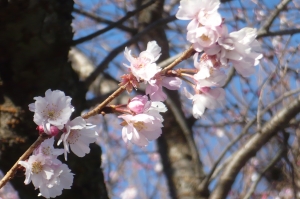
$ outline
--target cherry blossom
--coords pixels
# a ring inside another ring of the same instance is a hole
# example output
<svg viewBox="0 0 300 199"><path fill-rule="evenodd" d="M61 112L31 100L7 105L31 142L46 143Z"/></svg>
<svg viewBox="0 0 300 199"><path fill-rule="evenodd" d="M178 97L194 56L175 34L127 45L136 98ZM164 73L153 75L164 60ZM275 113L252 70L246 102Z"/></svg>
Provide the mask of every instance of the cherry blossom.
<svg viewBox="0 0 300 199"><path fill-rule="evenodd" d="M137 58L133 57L131 54L131 50L129 50L126 46L124 54L126 58L130 63L130 65L124 64L126 67L130 68L131 72L137 79L139 81L142 79L146 81L148 81L157 73L162 69L156 65L155 61L157 61L161 54L161 52L160 54L161 48L157 45L156 41L150 41L152 42L148 42L146 51L141 52Z"/></svg>
<svg viewBox="0 0 300 199"><path fill-rule="evenodd" d="M220 4L219 0L181 0L178 12L177 11L176 16L178 19L185 20L193 20L189 23L194 24L195 24L194 28L196 28L197 27L199 23L204 26L217 26L221 24L222 20L221 16L220 15L217 11L218 9Z"/></svg>
<svg viewBox="0 0 300 199"><path fill-rule="evenodd" d="M53 147L54 141L54 137L51 137L51 138L44 140L39 147L34 150L33 154L35 155L42 154L45 159L49 165L49 160L50 162L50 164L60 164L60 161L56 159L58 156L64 153L64 150L62 149L56 149Z"/></svg>
<svg viewBox="0 0 300 199"><path fill-rule="evenodd" d="M219 37L219 34L217 30L213 28L204 26L203 26L193 29L187 33L187 40L194 44L193 45L193 46L196 51L201 52L204 50L202 49L208 48L217 42Z"/></svg>
<svg viewBox="0 0 300 199"><path fill-rule="evenodd" d="M162 75L158 73L149 81L148 82L146 89L146 94L149 95L151 100L156 101L163 101L167 99L167 97L165 93L163 92L162 87L164 87L170 90L178 90L180 87L182 83L182 81L180 78L176 77L172 77L160 76Z"/></svg>
<svg viewBox="0 0 300 199"><path fill-rule="evenodd" d="M161 117L160 112L164 112L167 110L165 106L162 102L155 102L149 101L145 103L146 98L142 96L138 96L134 101L135 104L138 104L138 114L135 115L125 114L118 116L124 120L121 125L123 126L122 133L122 137L125 143L129 141L139 146L143 147L148 145L148 142L157 139L161 135L162 131L161 129L163 126L162 124L163 120L162 115ZM136 103L139 98L142 102L143 100L143 104ZM144 107L140 106L144 104Z"/></svg>
<svg viewBox="0 0 300 199"><path fill-rule="evenodd" d="M95 142L98 135L96 131L94 129L95 126L88 126L85 120L81 117L77 117L71 121L68 122L65 126L66 132L64 132L61 136L60 140L58 141L58 145L62 142L63 142L65 153L64 152L66 161L67 159L67 153L69 153L69 147L71 148L72 152L78 156L78 157L82 157L86 154L90 152L89 144Z"/></svg>
<svg viewBox="0 0 300 199"><path fill-rule="evenodd" d="M256 29L252 28L244 28L238 31L233 32L228 34L225 26L223 26L222 31L222 37L219 38L216 44L204 50L208 55L216 55L219 59L221 64L225 66L230 62L231 62L239 74L243 76L248 76L252 74L255 70L254 66L258 64L261 57L262 59L261 48L257 40L255 40L257 33Z"/></svg>
<svg viewBox="0 0 300 199"><path fill-rule="evenodd" d="M47 198L54 198L62 194L62 190L65 189L71 189L71 188L73 181L73 175L75 175L69 171L71 171L67 166L66 164L59 164L61 165L54 166L53 169L53 175L51 179L50 179L48 183L43 183L39 188L40 192L39 196L43 196Z"/></svg>
<svg viewBox="0 0 300 199"><path fill-rule="evenodd" d="M128 140L137 145L143 147L148 145L148 142L156 139L160 136L162 132L161 128L163 127L162 122L153 116L146 114L139 114L134 116L130 115L122 115L118 117L124 119L124 121L122 124L123 128L122 131L122 137L125 143L129 142L128 141Z"/></svg>
<svg viewBox="0 0 300 199"><path fill-rule="evenodd" d="M19 164L25 168L25 175L26 177L24 183L28 185L31 181L37 190L38 187L40 191L40 195L49 198L53 198L61 194L63 189L70 189L73 181L73 175L70 171L67 166L57 159L57 156L62 154L63 150L59 149L55 149L53 146L54 141L54 137L46 140L42 142L40 146L34 151L33 155L31 155L27 161L19 161Z"/></svg>
<svg viewBox="0 0 300 199"><path fill-rule="evenodd" d="M45 133L50 134L51 134L51 125L55 126L59 129L61 130L67 122L69 119L71 115L74 110L74 108L71 104L71 99L69 96L65 96L65 94L61 91L57 90L51 91L49 88L45 93L45 97L35 97L35 103L29 104L29 110L33 112L34 112L34 122L38 125L43 127Z"/></svg>
<svg viewBox="0 0 300 199"><path fill-rule="evenodd" d="M187 98L193 100L193 108L192 113L193 111L193 116L197 119L203 115L206 108L211 109L215 109L220 107L223 105L225 98L225 93L224 89L220 88L217 88L211 89L208 87L204 87L197 90L195 95L193 95L186 90L186 88L184 88L184 92Z"/></svg>
<svg viewBox="0 0 300 199"><path fill-rule="evenodd" d="M222 87L225 83L227 77L225 73L223 72L219 66L219 64L216 64L215 60L212 59L208 56L204 56L207 54L202 54L200 61L198 63L198 54L197 52L194 56L194 66L199 70L194 76L194 77L197 82L198 87Z"/></svg>

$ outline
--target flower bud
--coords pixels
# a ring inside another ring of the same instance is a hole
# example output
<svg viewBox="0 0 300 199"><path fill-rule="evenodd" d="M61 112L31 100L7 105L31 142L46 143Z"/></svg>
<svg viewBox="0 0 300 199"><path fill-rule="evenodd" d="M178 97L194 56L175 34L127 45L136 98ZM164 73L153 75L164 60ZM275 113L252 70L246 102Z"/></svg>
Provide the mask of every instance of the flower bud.
<svg viewBox="0 0 300 199"><path fill-rule="evenodd" d="M148 97L146 96L139 95L131 99L127 106L129 109L137 114L142 113L144 111L146 103L148 102Z"/></svg>

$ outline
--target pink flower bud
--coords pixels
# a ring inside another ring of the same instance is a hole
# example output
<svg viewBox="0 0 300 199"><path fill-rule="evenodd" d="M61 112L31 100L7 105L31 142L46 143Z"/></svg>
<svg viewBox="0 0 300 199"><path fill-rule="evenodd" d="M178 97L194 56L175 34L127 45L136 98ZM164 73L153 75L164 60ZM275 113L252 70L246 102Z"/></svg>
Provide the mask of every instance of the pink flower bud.
<svg viewBox="0 0 300 199"><path fill-rule="evenodd" d="M60 130L55 126L50 126L50 135L55 136L59 133Z"/></svg>
<svg viewBox="0 0 300 199"><path fill-rule="evenodd" d="M210 91L210 88L208 87L201 87L200 90L201 91L204 93L206 93Z"/></svg>
<svg viewBox="0 0 300 199"><path fill-rule="evenodd" d="M39 127L38 125L36 129L39 131L39 135L40 134L44 133L44 129L42 125L39 125Z"/></svg>
<svg viewBox="0 0 300 199"><path fill-rule="evenodd" d="M139 95L131 99L127 106L129 109L137 114L142 113L144 111L146 103L148 102L148 97L146 96Z"/></svg>

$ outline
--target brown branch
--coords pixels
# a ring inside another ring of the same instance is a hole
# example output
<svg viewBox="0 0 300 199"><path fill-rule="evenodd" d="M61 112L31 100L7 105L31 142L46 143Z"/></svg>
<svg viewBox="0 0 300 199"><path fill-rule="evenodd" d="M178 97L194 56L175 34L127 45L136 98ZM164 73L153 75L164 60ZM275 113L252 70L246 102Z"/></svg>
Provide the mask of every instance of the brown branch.
<svg viewBox="0 0 300 199"><path fill-rule="evenodd" d="M18 160L6 174L1 180L0 183L0 189L10 180L14 177L15 173L16 173L19 166L19 161L25 161L32 153L45 139L49 138L50 137L46 134L41 134L38 138L26 151Z"/></svg>
<svg viewBox="0 0 300 199"><path fill-rule="evenodd" d="M72 44L72 45L76 45L90 40L112 29L119 26L128 19L133 16L137 13L151 5L156 1L154 0L151 1L145 4L133 11L127 12L127 14L117 22L113 24L112 24L105 28L101 30L95 32L91 34L73 41Z"/></svg>
<svg viewBox="0 0 300 199"><path fill-rule="evenodd" d="M259 175L257 179L251 186L244 198L245 199L249 199L254 192L258 184L262 178L263 176L266 172L267 171L280 159L286 150L286 148L282 148L273 159L264 169Z"/></svg>
<svg viewBox="0 0 300 199"><path fill-rule="evenodd" d="M257 38L267 37L271 36L275 36L290 35L296 34L300 33L300 29L288 29L286 30L271 31L258 33Z"/></svg>
<svg viewBox="0 0 300 199"><path fill-rule="evenodd" d="M95 21L100 23L104 23L111 26L115 25L115 27L120 29L121 30L131 33L131 34L135 34L137 30L136 29L127 27L119 23L119 21L115 22L102 18L99 16L94 14L80 9L74 8L74 10L73 11L78 14L82 15L91 19Z"/></svg>
<svg viewBox="0 0 300 199"><path fill-rule="evenodd" d="M249 159L255 155L257 151L275 135L280 130L284 128L289 124L290 120L294 118L300 111L300 96L299 96L287 106L277 113L269 122L264 125L262 129L258 132L251 138L248 141L241 149L234 154L232 159L225 168L222 175L221 175L217 185L215 189L209 198L216 199L226 198L227 195L234 181L240 170L246 163Z"/></svg>
<svg viewBox="0 0 300 199"><path fill-rule="evenodd" d="M101 113L101 110L109 103L118 96L124 91L126 90L126 85L127 87L128 83L124 85L119 87L119 88L106 99L100 104L95 108L84 115L82 116L85 120L86 119L90 117Z"/></svg>
<svg viewBox="0 0 300 199"><path fill-rule="evenodd" d="M292 0L282 0L281 3L278 4L276 9L272 12L266 20L265 22L259 30L258 33L258 35L266 34L269 33L270 28L272 24L281 11L286 8L287 4Z"/></svg>
<svg viewBox="0 0 300 199"><path fill-rule="evenodd" d="M183 52L181 56L180 56L173 62L162 70L162 74L167 72L167 71L172 69L173 68L181 62L187 59L192 56L195 52L194 48L192 47L194 46L190 46L189 49L188 49L184 52Z"/></svg>

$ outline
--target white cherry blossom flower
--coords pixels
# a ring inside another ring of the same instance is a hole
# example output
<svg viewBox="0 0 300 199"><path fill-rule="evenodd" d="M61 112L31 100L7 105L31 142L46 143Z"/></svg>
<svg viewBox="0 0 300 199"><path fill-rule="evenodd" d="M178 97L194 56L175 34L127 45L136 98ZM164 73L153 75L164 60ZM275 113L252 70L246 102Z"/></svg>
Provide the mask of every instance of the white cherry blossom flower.
<svg viewBox="0 0 300 199"><path fill-rule="evenodd" d="M54 141L54 137L51 137L51 138L44 140L39 147L34 150L33 154L35 155L42 154L45 159L47 162L47 164L60 164L60 161L57 159L56 158L60 155L64 153L64 150L62 149L56 149L53 147Z"/></svg>
<svg viewBox="0 0 300 199"><path fill-rule="evenodd" d="M156 139L160 136L162 132L161 128L163 127L162 123L161 118L156 118L157 115L153 116L148 114L141 114L133 115L125 114L118 117L124 119L123 123L122 124L123 127L122 132L122 137L125 143L129 141L139 146L144 147L148 145L148 142Z"/></svg>
<svg viewBox="0 0 300 199"><path fill-rule="evenodd" d="M200 60L198 63L198 54L197 52L194 56L194 66L199 70L194 76L194 78L197 82L198 87L222 87L225 83L227 77L226 75L221 69L218 65L214 67L213 61L208 56L204 56L202 55ZM204 58L202 57L208 57L206 58L202 59Z"/></svg>
<svg viewBox="0 0 300 199"><path fill-rule="evenodd" d="M244 76L248 76L252 74L255 70L254 66L258 64L261 57L262 59L261 48L257 40L255 40L257 33L256 29L252 28L244 28L238 31L233 32L228 34L225 25L222 31L222 36L218 39L217 44L203 50L209 55L217 55L222 65L227 65L230 61L240 75Z"/></svg>
<svg viewBox="0 0 300 199"><path fill-rule="evenodd" d="M222 23L222 19L220 15L217 11L221 2L218 0L181 0L180 3L179 9L176 15L177 18L183 20L193 20L189 23L197 24L201 23L200 24L204 26L218 26Z"/></svg>
<svg viewBox="0 0 300 199"><path fill-rule="evenodd" d="M215 109L221 107L224 103L225 97L225 93L224 89L220 88L217 88L211 89L207 87L205 88L206 87L202 88L201 92L199 92L194 95L193 95L186 90L186 88L184 88L184 93L189 99L193 100L193 108L192 113L193 111L193 116L197 119L203 115L205 111L206 108L211 109Z"/></svg>
<svg viewBox="0 0 300 199"><path fill-rule="evenodd" d="M62 190L65 189L71 189L71 188L73 181L74 175L71 171L66 164L61 164L53 167L53 175L50 180L45 183L41 184L41 185L39 188L40 191L39 196L43 196L46 198L54 198L62 194Z"/></svg>
<svg viewBox="0 0 300 199"><path fill-rule="evenodd" d="M28 184L32 181L35 188L40 190L39 196L43 196L47 198L53 198L61 194L63 189L70 189L73 181L73 175L70 171L67 166L57 159L57 155L63 154L59 149L54 149L53 146L49 146L55 142L53 136L51 139L47 139L40 145L38 149L35 150L33 155L31 155L27 161L19 161L19 164L25 168L25 179L24 183Z"/></svg>
<svg viewBox="0 0 300 199"><path fill-rule="evenodd" d="M180 78L176 77L168 77L162 76L158 73L149 81L148 82L146 89L146 94L149 95L151 100L156 101L165 101L167 98L166 94L163 92L163 88L161 87L164 87L170 90L178 90L180 87L182 83L182 81Z"/></svg>
<svg viewBox="0 0 300 199"><path fill-rule="evenodd" d="M94 129L95 126L88 126L85 120L81 117L77 117L71 121L68 122L65 126L66 132L62 134L60 139L58 142L58 146L62 141L64 145L65 154L65 158L67 161L67 153L69 153L70 152L69 147L71 148L72 152L78 156L78 157L82 157L90 152L89 144L95 142L98 135L96 131Z"/></svg>
<svg viewBox="0 0 300 199"><path fill-rule="evenodd" d="M71 98L65 95L62 91L56 90L52 91L48 89L45 94L45 97L35 97L36 102L29 105L29 110L33 112L34 112L34 122L38 125L39 125L43 126L44 132L48 134L51 134L51 125L55 126L59 129L61 130L69 119L71 115L74 110L74 108L71 104Z"/></svg>
<svg viewBox="0 0 300 199"><path fill-rule="evenodd" d="M217 42L219 35L217 31L217 30L205 26L201 26L190 31L188 31L187 36L187 40L194 44L193 45L194 49L198 52L202 52L204 50L202 49L208 48Z"/></svg>
<svg viewBox="0 0 300 199"><path fill-rule="evenodd" d="M34 185L36 188L39 187L43 180L44 179L48 179L48 180L52 177L53 173L53 169L50 166L46 165L46 161L47 161L46 157L42 154L39 154L35 155L31 155L28 160L29 161L19 161L19 164L25 168L26 169L25 174L25 179L24 183L27 184L28 184L32 181Z"/></svg>
<svg viewBox="0 0 300 199"><path fill-rule="evenodd" d="M130 69L132 73L137 79L139 82L141 78L142 79L146 81L148 81L157 73L162 69L156 65L155 61L157 61L161 54L161 52L160 54L161 48L157 45L156 41L150 41L152 42L148 42L146 51L141 52L139 56L139 57L136 58L131 55L131 50L128 50L126 46L124 54L126 58L130 63L130 65L123 64L127 67L130 68Z"/></svg>

